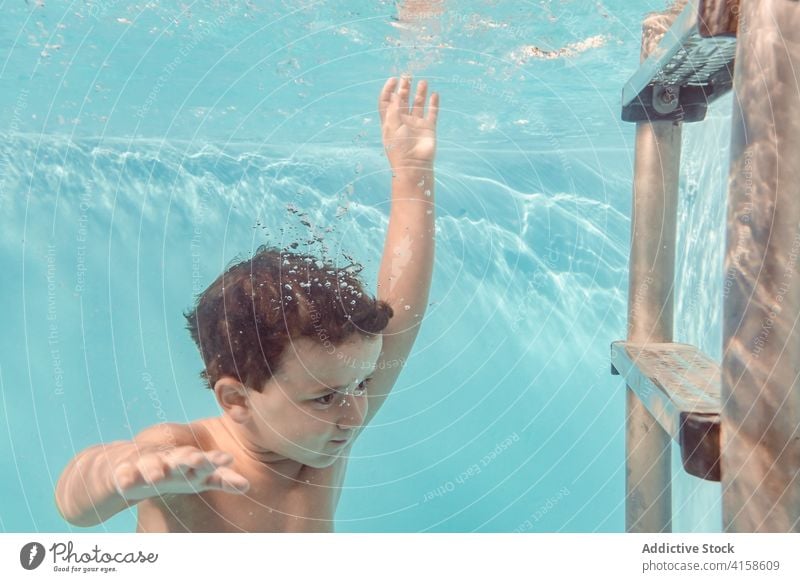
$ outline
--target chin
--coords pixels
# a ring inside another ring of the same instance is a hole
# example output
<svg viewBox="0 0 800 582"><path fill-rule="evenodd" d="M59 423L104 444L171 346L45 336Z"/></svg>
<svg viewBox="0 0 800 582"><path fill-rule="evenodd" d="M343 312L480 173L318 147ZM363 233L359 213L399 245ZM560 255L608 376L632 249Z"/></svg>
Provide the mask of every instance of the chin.
<svg viewBox="0 0 800 582"><path fill-rule="evenodd" d="M335 455L331 456L327 455L325 456L321 456L310 459L305 464L313 468L319 469L323 469L329 467L335 463L339 459L339 455Z"/></svg>

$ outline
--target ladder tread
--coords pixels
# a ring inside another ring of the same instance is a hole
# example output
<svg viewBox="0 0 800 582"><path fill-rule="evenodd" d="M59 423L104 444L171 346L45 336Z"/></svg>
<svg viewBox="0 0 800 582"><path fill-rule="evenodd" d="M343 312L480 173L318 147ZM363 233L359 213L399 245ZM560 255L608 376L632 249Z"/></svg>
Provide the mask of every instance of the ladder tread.
<svg viewBox="0 0 800 582"><path fill-rule="evenodd" d="M614 369L625 378L626 383L645 405L649 411L667 433L680 445L685 469L691 474L710 480L719 480L719 435L721 404L721 367L711 358L694 346L680 343L637 343L618 341L612 343L611 362Z"/></svg>
<svg viewBox="0 0 800 582"><path fill-rule="evenodd" d="M689 2L677 16L670 11L652 14L645 24L658 44L625 85L622 94L622 120L632 122L676 120L691 122L704 120L709 103L731 90L736 43L738 2L707 0L699 2ZM662 105L659 101L664 92L662 88L668 88L675 97L671 106Z"/></svg>

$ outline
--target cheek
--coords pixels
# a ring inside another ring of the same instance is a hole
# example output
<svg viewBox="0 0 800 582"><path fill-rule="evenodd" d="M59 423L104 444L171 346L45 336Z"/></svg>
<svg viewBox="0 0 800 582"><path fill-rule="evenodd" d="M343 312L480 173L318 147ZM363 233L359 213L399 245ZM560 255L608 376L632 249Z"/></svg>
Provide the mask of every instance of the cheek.
<svg viewBox="0 0 800 582"><path fill-rule="evenodd" d="M310 419L309 414L296 404L283 402L262 410L261 415L258 419L259 431L271 438L288 439L295 442L302 440L307 429L307 424Z"/></svg>
<svg viewBox="0 0 800 582"><path fill-rule="evenodd" d="M304 409L296 409L292 417L291 428L297 439L306 440L313 440L325 436L330 433L331 424L330 411L318 410L311 408Z"/></svg>

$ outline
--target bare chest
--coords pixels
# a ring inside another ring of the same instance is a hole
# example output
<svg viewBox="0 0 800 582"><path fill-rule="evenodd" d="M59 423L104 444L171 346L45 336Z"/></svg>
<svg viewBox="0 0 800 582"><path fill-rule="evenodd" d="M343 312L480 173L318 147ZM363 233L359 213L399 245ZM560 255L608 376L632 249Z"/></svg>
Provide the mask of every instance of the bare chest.
<svg viewBox="0 0 800 582"><path fill-rule="evenodd" d="M275 487L264 481L251 480L251 488L246 494L238 495L217 491L208 491L195 495L179 495L149 499L138 503L137 532L332 532L334 528L334 515L340 494L344 471L335 465L325 469L312 469L301 475L302 479L288 487Z"/></svg>

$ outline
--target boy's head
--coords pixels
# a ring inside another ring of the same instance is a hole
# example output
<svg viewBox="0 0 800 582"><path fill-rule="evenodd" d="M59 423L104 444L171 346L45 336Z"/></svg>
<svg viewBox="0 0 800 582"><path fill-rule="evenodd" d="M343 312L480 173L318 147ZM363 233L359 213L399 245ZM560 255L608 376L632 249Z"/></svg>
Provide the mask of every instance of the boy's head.
<svg viewBox="0 0 800 582"><path fill-rule="evenodd" d="M350 437L367 412L363 380L371 374L382 348L382 334L394 312L388 303L370 297L357 277L359 270L334 267L311 255L288 252L261 246L252 258L232 265L198 297L194 308L184 314L192 337L199 349L205 365L202 375L228 415L247 429L254 444L314 466L325 466L334 461L337 445L330 440Z"/></svg>

